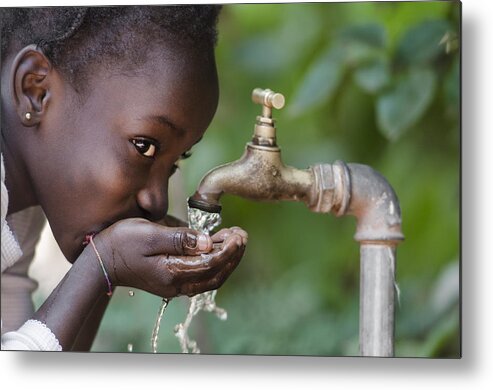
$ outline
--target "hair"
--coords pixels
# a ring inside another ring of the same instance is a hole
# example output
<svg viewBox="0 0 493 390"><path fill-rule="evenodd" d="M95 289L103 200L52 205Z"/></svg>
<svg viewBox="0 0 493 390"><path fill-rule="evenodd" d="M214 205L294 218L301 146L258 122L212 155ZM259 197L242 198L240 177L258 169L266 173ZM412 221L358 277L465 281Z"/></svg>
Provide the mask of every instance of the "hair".
<svg viewBox="0 0 493 390"><path fill-rule="evenodd" d="M192 47L195 51L203 53L213 52L217 39L217 20L221 9L220 5L171 5L165 6L74 7L20 8L4 8L0 10L2 58L6 58L7 54L30 44L36 44L53 64L76 89L82 89L81 82L88 79L88 73L92 66L121 67L135 69L146 60L150 50L153 46L164 43L172 47Z"/></svg>

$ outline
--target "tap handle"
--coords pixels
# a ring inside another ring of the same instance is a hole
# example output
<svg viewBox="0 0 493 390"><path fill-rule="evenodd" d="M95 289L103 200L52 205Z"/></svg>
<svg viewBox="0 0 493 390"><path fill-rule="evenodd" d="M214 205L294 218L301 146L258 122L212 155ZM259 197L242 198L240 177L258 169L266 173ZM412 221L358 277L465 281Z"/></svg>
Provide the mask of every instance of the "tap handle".
<svg viewBox="0 0 493 390"><path fill-rule="evenodd" d="M252 100L254 103L262 105L262 114L256 117L256 121L254 129L254 134L252 140L253 144L265 147L276 147L276 133L275 122L272 116L272 108L280 109L284 107L285 101L284 96L269 89L255 88L252 93Z"/></svg>
<svg viewBox="0 0 493 390"><path fill-rule="evenodd" d="M255 88L252 93L252 101L257 104L260 104L266 107L280 109L284 107L285 103L285 99L283 95L275 92L269 89Z"/></svg>

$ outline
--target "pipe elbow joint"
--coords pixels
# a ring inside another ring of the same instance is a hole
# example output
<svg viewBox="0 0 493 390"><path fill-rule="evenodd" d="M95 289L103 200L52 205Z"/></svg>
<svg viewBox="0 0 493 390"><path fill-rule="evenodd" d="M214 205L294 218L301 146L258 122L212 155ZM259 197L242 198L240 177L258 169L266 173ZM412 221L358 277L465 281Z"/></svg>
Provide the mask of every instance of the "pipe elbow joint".
<svg viewBox="0 0 493 390"><path fill-rule="evenodd" d="M355 240L361 242L393 242L396 244L404 239L401 227L401 212L399 202L394 190L386 179L378 172L369 166L360 164L350 163L347 167L350 179L350 199L346 213L357 217L357 228L355 236Z"/></svg>

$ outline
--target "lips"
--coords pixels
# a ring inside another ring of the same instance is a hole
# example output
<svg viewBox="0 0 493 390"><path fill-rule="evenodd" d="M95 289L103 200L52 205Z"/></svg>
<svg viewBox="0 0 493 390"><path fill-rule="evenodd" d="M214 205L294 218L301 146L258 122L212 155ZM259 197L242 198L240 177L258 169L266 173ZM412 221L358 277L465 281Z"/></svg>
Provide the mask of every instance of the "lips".
<svg viewBox="0 0 493 390"><path fill-rule="evenodd" d="M96 229L91 230L87 233L85 235L82 241L82 245L85 246L88 244L89 244L91 238L95 236L100 232L113 224L113 222L109 223L106 223L101 225Z"/></svg>
<svg viewBox="0 0 493 390"><path fill-rule="evenodd" d="M83 241L82 245L85 246L88 244L89 244L90 240L98 233L96 232L92 232L87 234L86 235Z"/></svg>

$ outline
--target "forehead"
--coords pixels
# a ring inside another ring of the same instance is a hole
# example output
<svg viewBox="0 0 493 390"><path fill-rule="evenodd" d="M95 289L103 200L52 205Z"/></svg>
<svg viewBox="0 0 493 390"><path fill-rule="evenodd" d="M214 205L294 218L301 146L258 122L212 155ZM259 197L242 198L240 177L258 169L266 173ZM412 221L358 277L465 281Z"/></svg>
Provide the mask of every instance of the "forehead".
<svg viewBox="0 0 493 390"><path fill-rule="evenodd" d="M205 129L211 121L217 107L218 95L218 83L215 63L213 57L185 50L171 50L165 47L153 49L142 63L135 66L121 67L100 67L92 73L85 106L86 109L101 111L104 107L106 113L117 114L128 118L135 117L163 116L170 117L177 126L186 129L196 130Z"/></svg>

